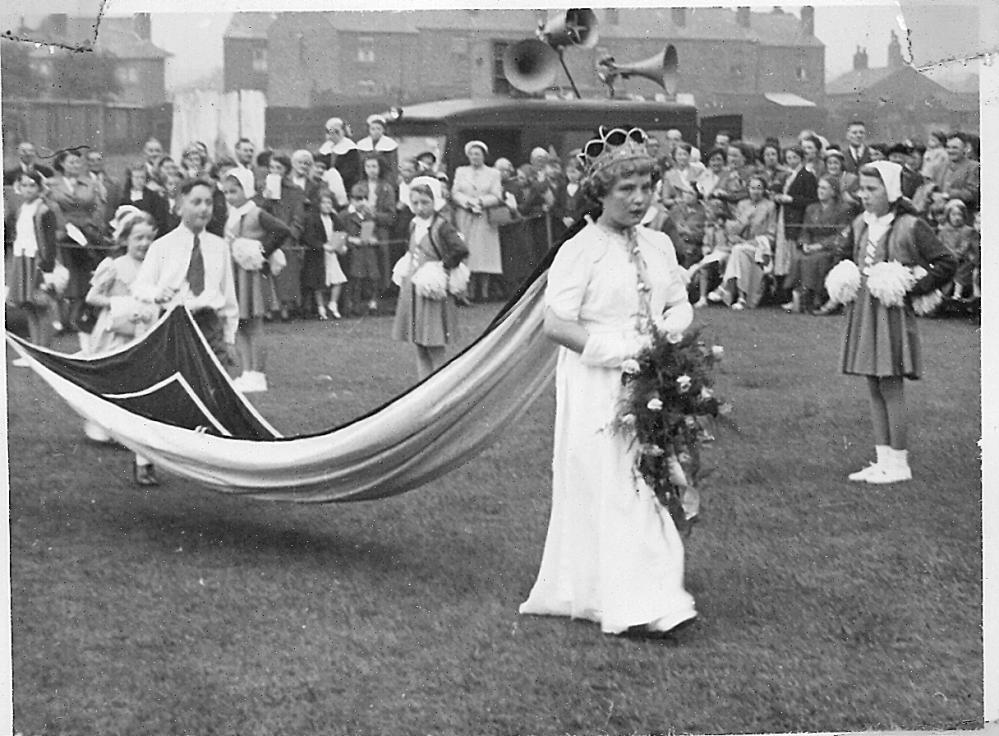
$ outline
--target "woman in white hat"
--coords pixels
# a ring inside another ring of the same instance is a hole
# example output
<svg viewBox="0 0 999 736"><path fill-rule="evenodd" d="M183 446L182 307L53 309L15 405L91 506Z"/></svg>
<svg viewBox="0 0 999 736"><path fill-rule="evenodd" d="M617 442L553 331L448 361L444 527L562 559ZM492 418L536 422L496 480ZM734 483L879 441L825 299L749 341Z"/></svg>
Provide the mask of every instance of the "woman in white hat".
<svg viewBox="0 0 999 736"><path fill-rule="evenodd" d="M393 139L385 135L387 124L386 118L378 114L373 114L366 119L369 135L357 142L357 148L361 153L362 159L366 158L368 153L375 152L383 162L385 171L393 177L398 169L398 143Z"/></svg>
<svg viewBox="0 0 999 736"><path fill-rule="evenodd" d="M456 169L451 190L452 201L456 207L455 217L457 228L464 237L470 251L468 266L472 274L470 285L470 296L473 301L489 299L489 282L502 276L501 252L498 228L489 222L488 209L503 204L503 190L500 172L484 162L489 152L486 143L474 139L465 144L464 153L470 164Z"/></svg>

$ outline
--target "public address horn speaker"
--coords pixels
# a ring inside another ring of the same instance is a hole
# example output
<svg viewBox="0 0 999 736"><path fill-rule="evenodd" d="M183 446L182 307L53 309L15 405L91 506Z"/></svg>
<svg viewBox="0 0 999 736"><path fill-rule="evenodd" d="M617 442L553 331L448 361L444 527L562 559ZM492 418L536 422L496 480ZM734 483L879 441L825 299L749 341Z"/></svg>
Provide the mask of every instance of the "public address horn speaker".
<svg viewBox="0 0 999 736"><path fill-rule="evenodd" d="M616 63L613 57L605 57L597 62L597 73L600 78L610 89L613 97L613 83L617 77L625 79L635 76L646 78L651 80L662 86L670 97L675 97L677 86L677 76L678 56L675 47L671 44L666 44L663 50L657 54L645 60L631 64L620 65Z"/></svg>
<svg viewBox="0 0 999 736"><path fill-rule="evenodd" d="M547 44L539 40L528 39L508 47L504 53L502 62L504 75L513 87L525 93L537 93L552 86L556 78L559 62L557 53Z"/></svg>
<svg viewBox="0 0 999 736"><path fill-rule="evenodd" d="M598 40L596 15L592 10L584 8L567 10L552 16L537 31L538 38L557 50L567 46L579 46L585 48L591 48L595 46Z"/></svg>

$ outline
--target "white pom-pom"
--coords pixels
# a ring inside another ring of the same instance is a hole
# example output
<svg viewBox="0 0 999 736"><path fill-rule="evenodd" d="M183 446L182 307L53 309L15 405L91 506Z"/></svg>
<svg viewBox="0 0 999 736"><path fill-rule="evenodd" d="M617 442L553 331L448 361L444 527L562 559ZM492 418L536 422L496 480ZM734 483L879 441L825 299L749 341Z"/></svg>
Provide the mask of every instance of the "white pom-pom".
<svg viewBox="0 0 999 736"><path fill-rule="evenodd" d="M447 290L451 295L462 295L467 291L471 273L467 265L463 262L449 271Z"/></svg>
<svg viewBox="0 0 999 736"><path fill-rule="evenodd" d="M921 316L932 314L943 303L943 296L941 291L938 289L930 293L913 298L912 302L915 313Z"/></svg>
<svg viewBox="0 0 999 736"><path fill-rule="evenodd" d="M397 286L402 286L403 280L410 275L412 264L412 258L411 254L407 253L398 260L393 267L391 281Z"/></svg>
<svg viewBox="0 0 999 736"><path fill-rule="evenodd" d="M867 285L868 291L886 307L894 307L903 305L905 296L916 280L911 270L896 260L874 264L868 271Z"/></svg>
<svg viewBox="0 0 999 736"><path fill-rule="evenodd" d="M418 295L424 298L435 300L443 300L447 295L448 277L441 261L428 261L421 266L413 273L411 281Z"/></svg>
<svg viewBox="0 0 999 736"><path fill-rule="evenodd" d="M860 284L860 271L852 260L843 260L829 271L825 281L825 286L830 299L842 304L852 302L856 297Z"/></svg>
<svg viewBox="0 0 999 736"><path fill-rule="evenodd" d="M68 285L70 276L68 269L60 263L56 263L54 269L49 273L43 273L43 284L50 286L57 295L62 295L65 291Z"/></svg>
<svg viewBox="0 0 999 736"><path fill-rule="evenodd" d="M258 240L246 238L235 238L230 245L233 260L242 268L249 271L259 271L264 262L263 249L261 242Z"/></svg>

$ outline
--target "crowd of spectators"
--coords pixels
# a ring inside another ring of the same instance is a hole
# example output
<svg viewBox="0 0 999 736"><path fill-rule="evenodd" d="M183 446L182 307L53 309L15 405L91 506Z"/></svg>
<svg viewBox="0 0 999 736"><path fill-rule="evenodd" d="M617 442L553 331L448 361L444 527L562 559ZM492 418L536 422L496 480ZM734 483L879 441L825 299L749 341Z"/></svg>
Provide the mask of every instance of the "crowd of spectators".
<svg viewBox="0 0 999 736"><path fill-rule="evenodd" d="M69 280L50 316L58 330L85 331L90 320L85 302L94 270L115 247L109 224L122 204L147 212L160 236L179 224L179 192L183 182L203 178L217 187L209 232L223 237L229 208L222 183L235 168L252 176L254 202L288 230L282 243L283 269L266 274L262 297L265 319L334 319L383 312L394 295L391 266L406 252L411 211L408 188L415 176L430 175L439 180L448 201L442 213L467 240L472 278L464 303L509 297L571 224L593 206L584 199L575 152L537 147L524 162L491 157L487 144L474 140L464 148L468 164L446 172L433 151L400 160L398 145L386 132L386 120L376 115L367 119L368 135L355 143L344 120L331 117L325 127L326 141L315 151L258 151L249 139L238 140L231 155L212 159L206 144L192 141L175 161L155 138L148 138L119 181L108 175L100 151L69 148L42 162L30 142L17 146L18 165L4 172L4 184L18 191L25 176L38 182L47 208L55 213L57 258L69 271ZM673 130L648 142L657 159L655 199L642 224L668 233L690 278L691 299L698 308L721 303L738 310L774 304L788 310L827 316L839 308L825 296L823 283L853 218L861 211L858 170L866 163L886 158L903 165L903 193L962 264L945 294L950 304L974 305L980 294L980 170L977 137L957 132L934 132L926 139L870 143L864 123L853 121L838 144L813 131L803 131L791 146L769 138L757 146L720 132L704 152ZM17 207L8 205L7 252L12 244ZM332 238L333 230L346 232L346 238Z"/></svg>

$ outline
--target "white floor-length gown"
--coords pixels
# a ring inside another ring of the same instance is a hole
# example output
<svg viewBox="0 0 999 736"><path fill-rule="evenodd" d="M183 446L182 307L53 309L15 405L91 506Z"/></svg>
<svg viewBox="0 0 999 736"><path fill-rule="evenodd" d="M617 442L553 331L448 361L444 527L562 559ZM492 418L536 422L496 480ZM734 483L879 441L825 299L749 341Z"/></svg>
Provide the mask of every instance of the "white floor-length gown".
<svg viewBox="0 0 999 736"><path fill-rule="evenodd" d="M562 347L557 361L552 512L537 581L520 613L567 616L599 622L604 633L619 633L639 624L664 632L696 616L693 597L683 588L684 553L682 541L669 514L634 470L634 456L626 439L610 431L621 391L621 369L585 365L578 353ZM590 334L614 332L624 337L637 334L636 319L640 309L636 269L629 255L625 238L592 223L561 247L549 271L545 304L560 318L580 321ZM673 246L666 235L639 226L636 237L651 282L650 305L654 316L666 308L687 302L686 288Z"/></svg>

